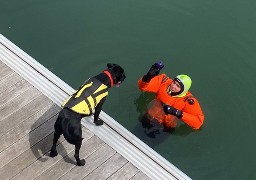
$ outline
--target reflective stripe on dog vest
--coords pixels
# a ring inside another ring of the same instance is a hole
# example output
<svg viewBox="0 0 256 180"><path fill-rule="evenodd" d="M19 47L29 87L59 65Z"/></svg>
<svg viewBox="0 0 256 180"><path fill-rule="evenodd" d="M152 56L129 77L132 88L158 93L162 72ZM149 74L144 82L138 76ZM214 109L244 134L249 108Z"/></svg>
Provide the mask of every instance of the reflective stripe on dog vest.
<svg viewBox="0 0 256 180"><path fill-rule="evenodd" d="M63 103L62 107L66 107L80 114L89 115L91 115L93 112L98 103L100 102L102 98L106 97L108 94L108 87L96 79L95 78L91 78L93 79L90 79L83 85L71 96Z"/></svg>

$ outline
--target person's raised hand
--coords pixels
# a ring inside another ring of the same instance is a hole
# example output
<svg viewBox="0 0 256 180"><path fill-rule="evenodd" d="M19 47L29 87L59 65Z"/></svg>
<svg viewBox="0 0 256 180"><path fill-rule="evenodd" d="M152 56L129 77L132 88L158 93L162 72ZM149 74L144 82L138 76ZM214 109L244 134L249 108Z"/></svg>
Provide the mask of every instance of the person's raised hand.
<svg viewBox="0 0 256 180"><path fill-rule="evenodd" d="M162 62L157 62L153 64L146 75L143 76L142 80L145 82L149 82L153 77L157 76L160 72L160 71L164 66Z"/></svg>

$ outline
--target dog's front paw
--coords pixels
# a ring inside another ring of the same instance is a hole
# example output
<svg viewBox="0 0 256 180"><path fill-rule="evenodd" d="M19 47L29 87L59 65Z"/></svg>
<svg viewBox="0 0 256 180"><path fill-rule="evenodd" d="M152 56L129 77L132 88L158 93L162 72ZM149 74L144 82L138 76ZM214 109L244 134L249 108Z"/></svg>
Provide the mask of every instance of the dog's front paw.
<svg viewBox="0 0 256 180"><path fill-rule="evenodd" d="M85 164L85 160L83 159L79 160L81 161L77 161L77 166L84 166Z"/></svg>
<svg viewBox="0 0 256 180"><path fill-rule="evenodd" d="M50 157L56 157L58 154L56 150L54 151L55 150L51 150L50 155Z"/></svg>
<svg viewBox="0 0 256 180"><path fill-rule="evenodd" d="M98 121L94 121L94 122L96 126L100 126L103 125L103 121L101 120L96 120Z"/></svg>

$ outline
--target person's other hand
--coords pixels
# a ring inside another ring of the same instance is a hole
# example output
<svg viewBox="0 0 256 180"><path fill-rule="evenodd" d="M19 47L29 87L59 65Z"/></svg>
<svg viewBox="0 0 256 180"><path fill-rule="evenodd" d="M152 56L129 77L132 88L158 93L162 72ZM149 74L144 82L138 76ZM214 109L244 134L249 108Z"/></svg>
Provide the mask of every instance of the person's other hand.
<svg viewBox="0 0 256 180"><path fill-rule="evenodd" d="M182 117L183 113L182 111L175 108L171 106L167 105L163 105L163 107L165 114L170 114L175 116L180 119Z"/></svg>

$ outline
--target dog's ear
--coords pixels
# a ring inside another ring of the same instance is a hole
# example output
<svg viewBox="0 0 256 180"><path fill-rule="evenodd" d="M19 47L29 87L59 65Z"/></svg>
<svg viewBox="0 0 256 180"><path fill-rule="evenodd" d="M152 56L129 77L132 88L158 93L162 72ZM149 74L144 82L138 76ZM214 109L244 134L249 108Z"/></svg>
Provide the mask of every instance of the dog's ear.
<svg viewBox="0 0 256 180"><path fill-rule="evenodd" d="M111 67L117 66L117 64L109 63L107 65L108 68L113 68Z"/></svg>

